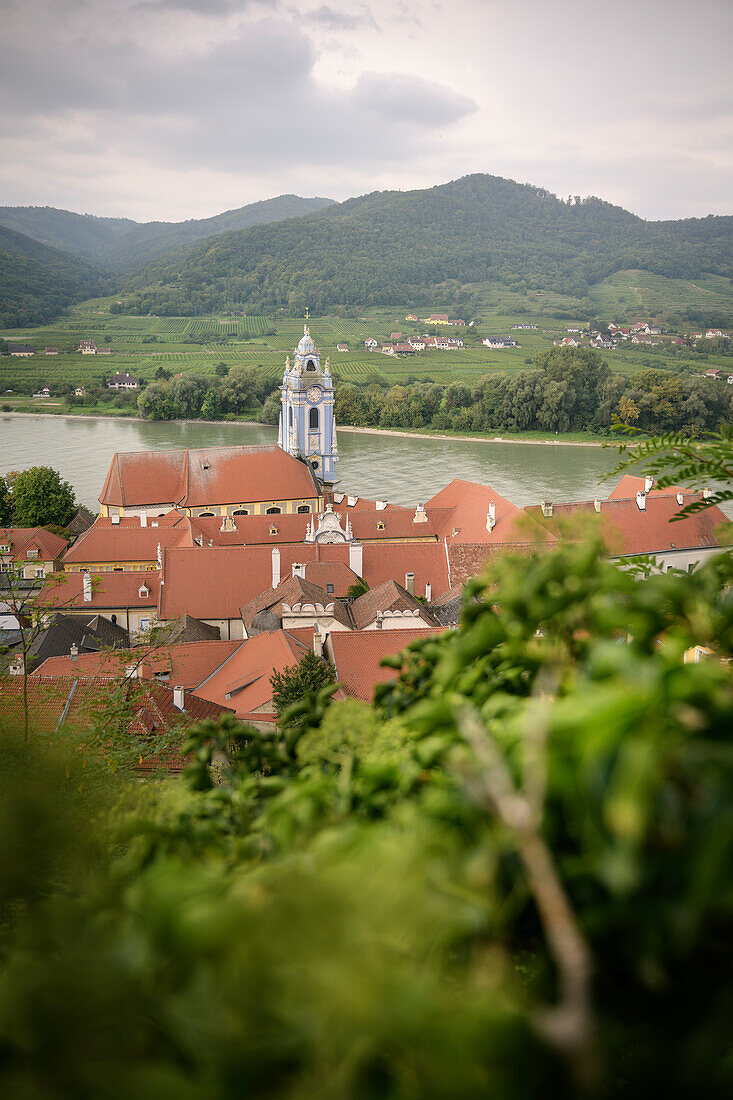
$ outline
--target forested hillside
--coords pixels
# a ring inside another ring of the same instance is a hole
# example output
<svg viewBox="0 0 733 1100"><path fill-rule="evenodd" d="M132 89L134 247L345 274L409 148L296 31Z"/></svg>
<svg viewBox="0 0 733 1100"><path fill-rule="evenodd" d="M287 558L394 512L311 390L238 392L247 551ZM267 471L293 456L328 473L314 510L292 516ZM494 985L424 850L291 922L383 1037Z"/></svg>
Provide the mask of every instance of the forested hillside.
<svg viewBox="0 0 733 1100"><path fill-rule="evenodd" d="M103 279L98 272L77 258L46 246L22 234L0 227L0 329L45 323L57 316L70 304L101 293Z"/></svg>
<svg viewBox="0 0 733 1100"><path fill-rule="evenodd" d="M241 304L262 310L283 307L301 314L307 303L315 314L340 306L362 308L399 302L408 306L431 300L436 304L456 302L473 284L494 281L518 290L546 289L583 298L590 286L618 270L636 268L675 278L692 278L704 272L733 274L733 217L718 217L672 222L648 222L596 198L566 203L543 189L487 175L474 175L423 191L375 193L329 207L307 217L229 233L173 255L134 274L128 286L133 308L144 313L197 314Z"/></svg>
<svg viewBox="0 0 733 1100"><path fill-rule="evenodd" d="M193 219L182 222L158 222L140 223L124 218L101 218L48 207L0 207L0 224L50 246L63 250L112 270L118 270L153 259L189 243L220 233L310 213L330 204L332 200L324 198L303 198L293 195L283 195L275 198L253 203L206 219Z"/></svg>

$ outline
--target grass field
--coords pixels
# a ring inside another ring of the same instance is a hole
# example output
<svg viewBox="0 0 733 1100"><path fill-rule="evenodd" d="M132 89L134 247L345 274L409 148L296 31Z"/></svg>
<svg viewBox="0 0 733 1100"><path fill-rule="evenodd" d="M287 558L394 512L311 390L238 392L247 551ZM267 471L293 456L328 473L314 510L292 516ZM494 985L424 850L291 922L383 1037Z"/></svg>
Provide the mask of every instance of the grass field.
<svg viewBox="0 0 733 1100"><path fill-rule="evenodd" d="M95 384L105 374L126 371L150 382L161 365L173 374L212 373L218 363L254 366L276 385L286 360L302 334L304 321L284 316L138 317L110 313L114 299L94 299L80 304L55 323L40 328L7 330L0 335L10 340L30 343L40 351L30 359L0 359L0 390L6 391L20 385ZM368 309L362 316L349 319L327 317L310 319L310 330L324 357L329 356L336 379L361 383L374 379L398 384L410 377L425 377L444 383L455 381L473 382L488 372L501 371L512 373L525 369L537 354L551 347L573 322L552 316L557 310L571 314L578 301L542 291L514 292L490 283L481 285L482 304L477 325L479 335L513 335L521 346L515 349L492 350L470 341L470 334L462 330L468 346L456 352L429 351L406 357L392 357L365 350L364 341L370 335L382 342L395 330L405 335L424 331L425 324L406 321L404 308ZM711 275L690 284L634 271L620 272L592 289L600 312L618 320L630 309L634 317L655 317L663 306L669 310L690 304L725 310L733 299L731 281ZM613 371L627 375L649 366L690 366L701 372L711 366L730 367L730 357L711 356L706 359L686 351L626 345L605 355ZM114 349L113 356L82 356L74 350L83 337ZM512 326L524 321L537 325L536 330L512 331ZM46 356L42 351L48 346L59 348L59 356ZM417 315L427 317L434 307L427 302ZM348 343L349 352L336 352L336 343Z"/></svg>

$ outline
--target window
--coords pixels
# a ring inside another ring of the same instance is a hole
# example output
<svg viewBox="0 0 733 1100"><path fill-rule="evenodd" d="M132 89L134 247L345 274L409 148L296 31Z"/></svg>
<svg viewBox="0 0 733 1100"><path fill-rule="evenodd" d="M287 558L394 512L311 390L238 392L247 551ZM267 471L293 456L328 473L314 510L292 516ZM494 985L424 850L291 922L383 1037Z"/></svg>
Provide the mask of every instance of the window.
<svg viewBox="0 0 733 1100"><path fill-rule="evenodd" d="M293 415L292 406L290 406L288 411L289 413L289 427L292 428L293 424Z"/></svg>
<svg viewBox="0 0 733 1100"><path fill-rule="evenodd" d="M201 518L213 518L215 513L208 511L205 512L198 513Z"/></svg>
<svg viewBox="0 0 733 1100"><path fill-rule="evenodd" d="M281 508L277 506L273 506L266 509L266 514L271 515L277 514L281 514Z"/></svg>
<svg viewBox="0 0 733 1100"><path fill-rule="evenodd" d="M140 623L140 630L145 631L149 630L150 626L150 618L141 618Z"/></svg>
<svg viewBox="0 0 733 1100"><path fill-rule="evenodd" d="M331 583L327 583L326 588L327 594L333 594L334 590L334 585Z"/></svg>
<svg viewBox="0 0 733 1100"><path fill-rule="evenodd" d="M113 567L113 571L116 572L122 572L124 571L123 566L119 565Z"/></svg>
<svg viewBox="0 0 733 1100"><path fill-rule="evenodd" d="M144 584L140 586L138 592L139 598L148 598L150 594L149 590Z"/></svg>
<svg viewBox="0 0 733 1100"><path fill-rule="evenodd" d="M319 430L319 410L314 407L309 410L309 426L310 430Z"/></svg>
<svg viewBox="0 0 733 1100"><path fill-rule="evenodd" d="M110 617L110 621L114 624L116 625L117 623L117 616L114 612Z"/></svg>
<svg viewBox="0 0 733 1100"><path fill-rule="evenodd" d="M385 526L384 522L380 521L378 522L377 523L377 530L384 530Z"/></svg>
<svg viewBox="0 0 733 1100"><path fill-rule="evenodd" d="M310 506L308 505L302 505L297 507L297 513L310 513Z"/></svg>
<svg viewBox="0 0 733 1100"><path fill-rule="evenodd" d="M278 529L276 526L272 525L269 530L269 535L273 536L278 534Z"/></svg>
<svg viewBox="0 0 733 1100"><path fill-rule="evenodd" d="M43 579L45 576L45 572L44 568L36 568L35 575L36 579Z"/></svg>
<svg viewBox="0 0 733 1100"><path fill-rule="evenodd" d="M312 360L308 360L306 367L306 371L311 372L315 372L316 368L315 364Z"/></svg>
<svg viewBox="0 0 733 1100"><path fill-rule="evenodd" d="M245 515L249 515L249 510L244 508L240 509L235 509L232 514L234 516Z"/></svg>
<svg viewBox="0 0 733 1100"><path fill-rule="evenodd" d="M28 559L34 559L38 558L38 554L39 552L37 548L29 548L27 554Z"/></svg>

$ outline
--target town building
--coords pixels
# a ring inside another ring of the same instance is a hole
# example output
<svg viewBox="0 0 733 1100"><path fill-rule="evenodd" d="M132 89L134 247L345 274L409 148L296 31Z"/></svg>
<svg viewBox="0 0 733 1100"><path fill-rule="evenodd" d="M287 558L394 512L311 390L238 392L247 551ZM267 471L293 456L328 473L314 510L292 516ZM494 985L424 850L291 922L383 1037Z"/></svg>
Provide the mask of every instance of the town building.
<svg viewBox="0 0 733 1100"><path fill-rule="evenodd" d="M288 454L307 463L321 484L327 487L335 485L335 466L338 461L338 451L334 415L334 394L328 357L322 370L320 360L320 354L311 337L307 326L295 352L292 366L288 357L282 383L282 403L279 426L278 445Z"/></svg>
<svg viewBox="0 0 733 1100"><path fill-rule="evenodd" d="M76 351L86 355L91 354L96 354L97 349L94 341L90 339L85 339L80 341Z"/></svg>
<svg viewBox="0 0 733 1100"><path fill-rule="evenodd" d="M42 579L49 575L60 571L62 557L68 545L68 541L62 537L41 527L25 528L7 528L0 528L0 573L9 573L29 579Z"/></svg>
<svg viewBox="0 0 733 1100"><path fill-rule="evenodd" d="M140 380L126 372L122 374L118 372L109 379L106 386L110 389L130 391L139 389L140 385ZM105 349L106 353L110 353L111 349Z"/></svg>
<svg viewBox="0 0 733 1100"><path fill-rule="evenodd" d="M15 357L21 357L25 358L30 357L36 352L32 345L16 343L8 343L8 349L9 355Z"/></svg>
<svg viewBox="0 0 733 1100"><path fill-rule="evenodd" d="M317 512L322 504L322 491L311 466L276 446L241 445L185 450L120 453L114 455L99 499L102 516L127 516L144 514L159 519L175 508L190 516L230 516Z"/></svg>

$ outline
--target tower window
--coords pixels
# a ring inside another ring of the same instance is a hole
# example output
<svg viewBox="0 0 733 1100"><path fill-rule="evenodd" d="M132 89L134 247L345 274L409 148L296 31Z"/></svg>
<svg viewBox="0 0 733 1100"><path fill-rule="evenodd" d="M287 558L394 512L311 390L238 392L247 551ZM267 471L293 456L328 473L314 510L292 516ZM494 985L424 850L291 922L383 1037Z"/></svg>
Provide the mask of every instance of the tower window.
<svg viewBox="0 0 733 1100"><path fill-rule="evenodd" d="M308 360L306 367L306 371L311 372L315 372L316 368L315 364L313 360Z"/></svg>
<svg viewBox="0 0 733 1100"><path fill-rule="evenodd" d="M266 510L266 514L271 515L277 514L281 514L281 510L280 507L274 506L270 507Z"/></svg>
<svg viewBox="0 0 733 1100"><path fill-rule="evenodd" d="M309 428L312 430L319 430L319 410L315 407L310 409L309 414Z"/></svg>
<svg viewBox="0 0 733 1100"><path fill-rule="evenodd" d="M293 415L292 406L290 406L288 411L289 413L289 427L292 428L293 424Z"/></svg>
<svg viewBox="0 0 733 1100"><path fill-rule="evenodd" d="M249 515L249 511L246 509L235 509L232 514L233 516L244 515Z"/></svg>
<svg viewBox="0 0 733 1100"><path fill-rule="evenodd" d="M300 505L302 506L298 506L297 511L299 513L310 513L310 506L308 505Z"/></svg>

